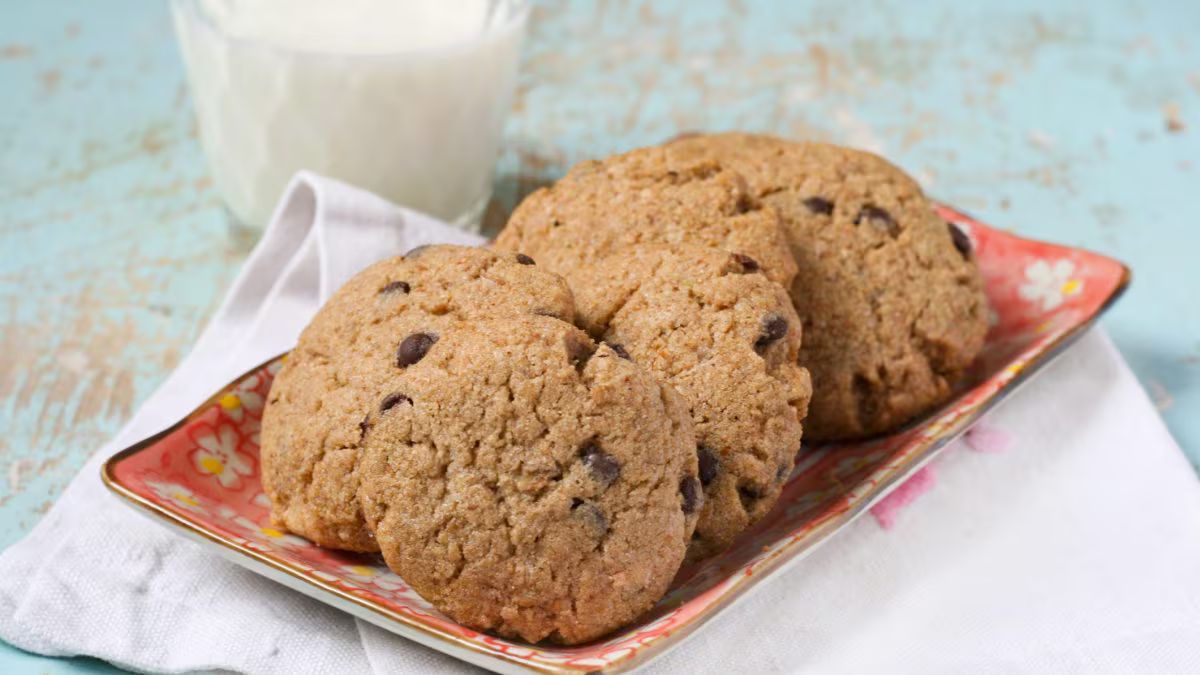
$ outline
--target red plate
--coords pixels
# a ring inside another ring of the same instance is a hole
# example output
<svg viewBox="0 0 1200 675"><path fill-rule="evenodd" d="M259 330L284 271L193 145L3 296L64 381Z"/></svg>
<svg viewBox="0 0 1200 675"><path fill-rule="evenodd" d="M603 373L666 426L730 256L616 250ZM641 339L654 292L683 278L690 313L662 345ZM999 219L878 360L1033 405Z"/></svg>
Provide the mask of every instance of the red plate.
<svg viewBox="0 0 1200 675"><path fill-rule="evenodd" d="M1023 239L985 226L949 208L939 207L940 214L970 234L984 278L991 309L991 329L971 385L943 409L897 433L867 442L824 447L803 457L773 512L725 554L681 571L669 593L642 619L600 642L569 648L526 644L486 635L458 625L432 608L375 557L325 550L268 525L268 502L261 488L258 463L260 418L265 398L282 357L246 374L170 429L117 454L103 467L105 484L129 502L235 562L396 633L475 664L503 672L622 672L638 667L676 645L725 608L802 557L889 492L998 401L1080 335L1127 287L1131 273L1121 262L1086 251Z"/></svg>

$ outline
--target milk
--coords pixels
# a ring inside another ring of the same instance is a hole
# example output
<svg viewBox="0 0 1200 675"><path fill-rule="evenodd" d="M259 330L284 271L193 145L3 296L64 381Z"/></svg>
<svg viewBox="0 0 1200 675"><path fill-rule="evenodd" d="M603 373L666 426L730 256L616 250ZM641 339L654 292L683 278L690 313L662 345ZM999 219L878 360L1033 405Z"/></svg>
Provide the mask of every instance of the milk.
<svg viewBox="0 0 1200 675"><path fill-rule="evenodd" d="M262 228L287 182L298 169L309 169L363 187L394 201L469 228L475 225L491 193L491 176L505 116L510 107L527 10L524 4L477 0L173 0L175 26L190 79L202 143L216 185L236 219L245 227Z"/></svg>

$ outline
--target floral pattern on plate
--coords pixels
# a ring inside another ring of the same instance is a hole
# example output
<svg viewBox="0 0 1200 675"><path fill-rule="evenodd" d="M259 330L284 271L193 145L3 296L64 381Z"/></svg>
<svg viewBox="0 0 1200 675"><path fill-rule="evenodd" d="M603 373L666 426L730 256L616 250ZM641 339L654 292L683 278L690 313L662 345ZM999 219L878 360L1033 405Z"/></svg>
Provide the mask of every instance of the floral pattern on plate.
<svg viewBox="0 0 1200 675"><path fill-rule="evenodd" d="M105 467L104 481L122 497L215 546L236 561L408 637L474 663L507 672L614 672L635 668L670 647L751 588L798 559L897 487L994 403L1079 334L1120 294L1129 281L1128 269L1115 260L1086 251L1023 239L985 226L950 208L938 207L940 216L964 229L975 246L990 303L991 330L969 381L954 401L923 420L883 438L805 450L775 509L724 554L681 570L667 595L642 620L596 643L571 648L527 644L483 634L454 623L425 602L377 558L323 549L272 526L260 482L258 455L262 407L282 357L246 375L174 427L115 456Z"/></svg>

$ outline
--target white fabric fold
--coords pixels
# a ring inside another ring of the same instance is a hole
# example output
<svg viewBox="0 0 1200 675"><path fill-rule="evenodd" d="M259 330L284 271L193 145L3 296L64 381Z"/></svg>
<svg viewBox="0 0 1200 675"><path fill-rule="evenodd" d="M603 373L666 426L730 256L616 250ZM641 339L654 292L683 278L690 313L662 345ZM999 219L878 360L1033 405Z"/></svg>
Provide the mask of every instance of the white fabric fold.
<svg viewBox="0 0 1200 675"><path fill-rule="evenodd" d="M1101 331L1094 331L982 423L1011 439L1003 452L976 452L957 442L923 478L932 489L886 521L863 518L757 594L725 611L700 634L648 668L652 672L1014 672L1145 673L1200 672L1200 484L1124 362ZM27 650L50 655L90 655L134 670L160 672L222 669L248 673L345 672L401 673L472 668L243 570L131 510L106 492L99 480L99 466L113 452L168 425L246 368L287 349L321 302L346 279L373 261L431 242L478 243L479 238L330 179L302 173L293 181L264 236L195 347L110 444L99 450L30 535L0 554L0 638Z"/></svg>

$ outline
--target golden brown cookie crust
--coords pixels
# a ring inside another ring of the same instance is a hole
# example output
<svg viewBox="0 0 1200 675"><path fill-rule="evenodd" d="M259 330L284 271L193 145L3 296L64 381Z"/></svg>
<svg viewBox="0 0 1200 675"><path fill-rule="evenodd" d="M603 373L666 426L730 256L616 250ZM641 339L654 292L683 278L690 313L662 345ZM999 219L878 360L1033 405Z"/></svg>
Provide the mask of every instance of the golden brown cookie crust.
<svg viewBox="0 0 1200 675"><path fill-rule="evenodd" d="M755 259L710 248L644 245L627 248L579 270L579 289L587 289L595 316L580 310L583 321L679 392L689 404L697 435L697 452L706 501L688 555L691 560L723 552L743 530L766 515L779 496L781 486L795 464L811 389L808 372L796 363L801 340L801 325L784 288L766 277Z"/></svg>
<svg viewBox="0 0 1200 675"><path fill-rule="evenodd" d="M890 431L946 401L981 348L987 331L986 306L981 277L965 235L954 236L949 225L937 216L916 182L886 160L869 153L821 143L798 143L763 135L727 133L688 137L668 144L678 152L696 159L716 157L746 178L754 195L779 213L799 270L790 291L806 330L800 360L812 373L814 394L806 427L810 440L858 439Z"/></svg>
<svg viewBox="0 0 1200 675"><path fill-rule="evenodd" d="M563 179L530 195L520 204L495 242L496 249L525 252L548 268L564 275L574 289L577 284L574 275L578 267L629 245L648 243L707 246L742 253L756 259L770 278L787 286L797 271L777 214L754 199L744 179L718 160L658 147L640 149L598 161L585 161L573 167Z"/></svg>
<svg viewBox="0 0 1200 675"><path fill-rule="evenodd" d="M470 627L535 642L545 639L571 644L594 639L632 620L651 607L666 590L682 559L700 506L693 432L685 404L673 390L607 346L598 346L575 327L546 317L470 323L438 340L420 362L393 375L369 419L364 444L360 493L363 507L389 565L421 595L453 619Z"/></svg>
<svg viewBox="0 0 1200 675"><path fill-rule="evenodd" d="M424 247L405 256L379 262L349 280L314 317L274 381L263 418L262 441L263 486L272 504L272 522L326 547L356 551L377 551L378 546L364 524L357 500L357 463L364 416L376 405L386 383L398 371L402 338L417 330L439 336L457 321L529 314L545 314L569 320L574 315L573 299L563 279L513 254L449 245Z"/></svg>

